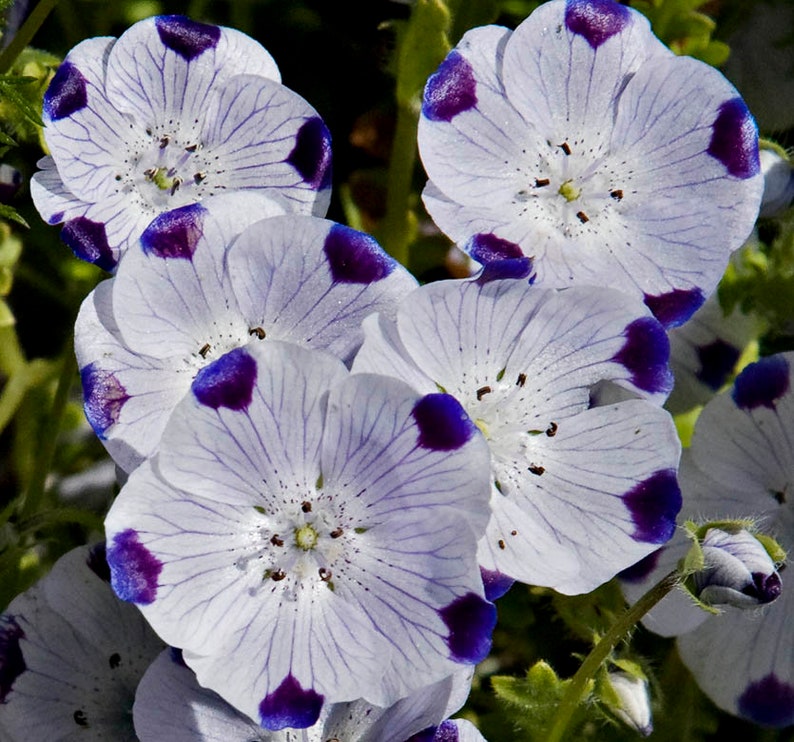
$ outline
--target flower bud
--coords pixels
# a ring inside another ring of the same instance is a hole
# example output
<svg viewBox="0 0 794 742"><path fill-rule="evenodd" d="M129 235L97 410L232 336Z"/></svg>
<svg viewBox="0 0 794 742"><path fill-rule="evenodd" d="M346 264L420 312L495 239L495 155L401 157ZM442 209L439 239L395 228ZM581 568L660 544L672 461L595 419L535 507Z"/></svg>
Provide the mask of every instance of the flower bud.
<svg viewBox="0 0 794 742"><path fill-rule="evenodd" d="M612 713L632 728L644 736L650 735L653 730L652 721L652 715L647 680L624 671L613 671L608 674L608 681L619 703L609 703Z"/></svg>
<svg viewBox="0 0 794 742"><path fill-rule="evenodd" d="M794 169L790 160L783 154L776 149L761 148L759 153L761 169L764 177L764 187L762 200L760 208L760 216L767 217L775 216L789 207L794 201Z"/></svg>
<svg viewBox="0 0 794 742"><path fill-rule="evenodd" d="M691 575L688 586L695 597L702 603L708 606L728 605L744 608L770 603L778 597L781 591L781 582L776 566L765 544L746 529L726 529L713 527L706 530L700 542L702 553L702 567Z"/></svg>

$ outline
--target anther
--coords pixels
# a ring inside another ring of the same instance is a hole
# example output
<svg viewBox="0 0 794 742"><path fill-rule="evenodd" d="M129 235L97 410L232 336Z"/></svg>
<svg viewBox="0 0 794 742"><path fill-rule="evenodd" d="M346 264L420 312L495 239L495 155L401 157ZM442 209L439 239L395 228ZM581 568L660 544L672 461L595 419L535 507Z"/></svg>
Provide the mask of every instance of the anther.
<svg viewBox="0 0 794 742"><path fill-rule="evenodd" d="M185 147L185 151L192 153L196 151L198 149L198 145L199 144L195 143Z"/></svg>
<svg viewBox="0 0 794 742"><path fill-rule="evenodd" d="M330 581L332 575L331 571L323 567L318 569L319 575L321 580L325 582Z"/></svg>
<svg viewBox="0 0 794 742"><path fill-rule="evenodd" d="M195 184L198 185L204 180L205 180L207 176L205 172L201 172L194 173L193 179Z"/></svg>
<svg viewBox="0 0 794 742"><path fill-rule="evenodd" d="M284 545L284 541L277 535L279 534L275 534L270 538L270 543L275 546L280 547Z"/></svg>
<svg viewBox="0 0 794 742"><path fill-rule="evenodd" d="M543 179L536 178L535 181L535 187L544 187L549 185L550 183L550 179L546 178L541 178Z"/></svg>
<svg viewBox="0 0 794 742"><path fill-rule="evenodd" d="M260 340L266 338L266 333L263 328L259 327L249 328L249 335L255 335Z"/></svg>
<svg viewBox="0 0 794 742"><path fill-rule="evenodd" d="M170 193L173 196L181 185L182 179L178 177L175 177L172 182Z"/></svg>
<svg viewBox="0 0 794 742"><path fill-rule="evenodd" d="M620 201L623 197L623 192L621 189L617 189L610 192L610 196L614 199L618 201Z"/></svg>
<svg viewBox="0 0 794 742"><path fill-rule="evenodd" d="M159 169L157 168L150 168L144 171L144 175L147 180L153 180L157 173Z"/></svg>
<svg viewBox="0 0 794 742"><path fill-rule="evenodd" d="M163 149L169 144L171 139L169 135L166 135L162 136L159 142L159 149Z"/></svg>
<svg viewBox="0 0 794 742"><path fill-rule="evenodd" d="M343 534L343 530L340 526L334 530L330 532L330 537L335 539L341 537Z"/></svg>
<svg viewBox="0 0 794 742"><path fill-rule="evenodd" d="M562 144L558 145L566 155L570 155L571 151L570 147L567 142L563 142Z"/></svg>
<svg viewBox="0 0 794 742"><path fill-rule="evenodd" d="M271 573L271 579L274 581L280 581L286 578L286 572L282 569L278 569Z"/></svg>
<svg viewBox="0 0 794 742"><path fill-rule="evenodd" d="M525 373L519 373L517 378L516 385L520 387L522 387L526 384L527 377Z"/></svg>
<svg viewBox="0 0 794 742"><path fill-rule="evenodd" d="M575 214L580 221L583 224L589 221L589 217L582 211L580 211Z"/></svg>
<svg viewBox="0 0 794 742"><path fill-rule="evenodd" d="M553 437L556 435L558 428L558 423L551 421L549 426L545 432L548 437Z"/></svg>
<svg viewBox="0 0 794 742"><path fill-rule="evenodd" d="M308 501L303 501L301 505L301 509L303 513L308 513L312 511L312 504Z"/></svg>
<svg viewBox="0 0 794 742"><path fill-rule="evenodd" d="M505 550L506 549L506 545L504 540L501 539L497 541L498 545L501 550Z"/></svg>
<svg viewBox="0 0 794 742"><path fill-rule="evenodd" d="M205 343L199 351L199 355L203 358L207 358L206 357L209 352L211 348L210 344L209 343Z"/></svg>
<svg viewBox="0 0 794 742"><path fill-rule="evenodd" d="M479 401L487 394L492 392L491 387L486 385L477 389L476 394L477 400Z"/></svg>
<svg viewBox="0 0 794 742"><path fill-rule="evenodd" d="M545 472L545 467L536 465L532 465L527 468L532 474L540 476Z"/></svg>

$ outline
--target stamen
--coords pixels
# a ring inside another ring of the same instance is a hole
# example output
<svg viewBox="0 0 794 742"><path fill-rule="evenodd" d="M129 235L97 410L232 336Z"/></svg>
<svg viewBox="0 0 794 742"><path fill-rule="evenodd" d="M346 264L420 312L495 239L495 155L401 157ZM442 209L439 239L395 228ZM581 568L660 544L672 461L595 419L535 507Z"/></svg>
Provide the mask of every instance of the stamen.
<svg viewBox="0 0 794 742"><path fill-rule="evenodd" d="M275 546L280 547L284 545L284 541L277 535L279 534L275 534L270 538L270 543Z"/></svg>
<svg viewBox="0 0 794 742"><path fill-rule="evenodd" d="M522 387L526 384L527 377L525 373L519 373L518 376L516 383L517 386Z"/></svg>
<svg viewBox="0 0 794 742"><path fill-rule="evenodd" d="M527 468L532 474L540 476L545 472L545 468L541 466L537 465L531 465Z"/></svg>
<svg viewBox="0 0 794 742"><path fill-rule="evenodd" d="M617 189L610 192L610 196L614 199L618 201L622 200L623 196L623 192L621 189Z"/></svg>
<svg viewBox="0 0 794 742"><path fill-rule="evenodd" d="M178 177L175 177L172 182L170 193L173 196L179 188L182 182L182 179Z"/></svg>
<svg viewBox="0 0 794 742"><path fill-rule="evenodd" d="M170 143L171 139L170 135L166 135L162 136L159 142L159 149L163 149Z"/></svg>
<svg viewBox="0 0 794 742"><path fill-rule="evenodd" d="M207 358L206 357L209 352L211 348L210 344L209 343L205 343L199 351L199 355L203 358Z"/></svg>
<svg viewBox="0 0 794 742"><path fill-rule="evenodd" d="M198 185L204 180L207 176L205 172L198 172L194 174L193 179L195 184Z"/></svg>
<svg viewBox="0 0 794 742"><path fill-rule="evenodd" d="M249 328L249 335L256 335L259 340L264 339L267 335L262 327Z"/></svg>
<svg viewBox="0 0 794 742"><path fill-rule="evenodd" d="M340 526L334 530L330 532L330 537L334 539L341 537L343 534L343 530Z"/></svg>
<svg viewBox="0 0 794 742"><path fill-rule="evenodd" d="M308 513L312 511L312 504L308 501L303 501L301 505L301 509L303 513Z"/></svg>
<svg viewBox="0 0 794 742"><path fill-rule="evenodd" d="M541 178L543 179L536 178L535 181L535 187L544 187L549 185L550 183L550 179L546 178Z"/></svg>
<svg viewBox="0 0 794 742"><path fill-rule="evenodd" d="M271 579L274 581L280 581L286 578L286 572L282 569L278 569L271 573Z"/></svg>
<svg viewBox="0 0 794 742"><path fill-rule="evenodd" d="M586 223L589 221L589 217L582 211L580 211L576 213L577 218L579 219L582 224Z"/></svg>
<svg viewBox="0 0 794 742"><path fill-rule="evenodd" d="M330 581L332 575L331 571L323 567L319 568L319 575L321 580L325 582Z"/></svg>
<svg viewBox="0 0 794 742"><path fill-rule="evenodd" d="M144 176L148 181L153 181L155 177L159 170L159 168L150 168L144 171Z"/></svg>
<svg viewBox="0 0 794 742"><path fill-rule="evenodd" d="M570 147L567 142L564 142L557 147L561 148L565 155L567 156L571 154L571 150Z"/></svg>
<svg viewBox="0 0 794 742"><path fill-rule="evenodd" d="M477 400L480 401L486 394L491 393L492 390L490 386L484 386L479 388L476 392Z"/></svg>
<svg viewBox="0 0 794 742"><path fill-rule="evenodd" d="M504 540L501 539L497 541L499 548L502 550L506 549L506 545Z"/></svg>
<svg viewBox="0 0 794 742"><path fill-rule="evenodd" d="M192 144L185 147L185 151L191 153L195 152L198 148L198 144L196 143Z"/></svg>
<svg viewBox="0 0 794 742"><path fill-rule="evenodd" d="M545 432L548 437L553 437L556 435L558 428L558 423L551 421L549 426Z"/></svg>

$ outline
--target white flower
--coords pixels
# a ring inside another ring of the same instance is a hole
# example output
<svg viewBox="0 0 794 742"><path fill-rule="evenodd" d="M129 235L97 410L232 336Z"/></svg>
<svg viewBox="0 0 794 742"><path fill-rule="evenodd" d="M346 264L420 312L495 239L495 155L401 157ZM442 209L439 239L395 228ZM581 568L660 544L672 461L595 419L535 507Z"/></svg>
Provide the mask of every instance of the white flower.
<svg viewBox="0 0 794 742"><path fill-rule="evenodd" d="M553 0L543 4L513 31L497 26L477 27L466 34L427 83L419 127L419 151L429 178L423 201L436 224L478 262L524 255L534 257L538 284L559 287L580 283L615 286L644 300L665 327L682 324L715 289L732 252L742 244L754 226L763 187L755 123L739 95L718 71L692 58L676 56L653 35L644 16L615 0Z"/></svg>
<svg viewBox="0 0 794 742"><path fill-rule="evenodd" d="M106 37L87 39L72 50L59 67L44 97L45 138L51 154L39 163L43 170L34 176L30 191L38 211L49 224L64 223L61 237L77 256L110 271L153 219L165 211L203 201L220 193L253 189L282 195L293 211L323 215L330 200L330 135L316 111L302 98L281 84L276 63L261 45L240 32L171 15L139 21L118 39Z"/></svg>

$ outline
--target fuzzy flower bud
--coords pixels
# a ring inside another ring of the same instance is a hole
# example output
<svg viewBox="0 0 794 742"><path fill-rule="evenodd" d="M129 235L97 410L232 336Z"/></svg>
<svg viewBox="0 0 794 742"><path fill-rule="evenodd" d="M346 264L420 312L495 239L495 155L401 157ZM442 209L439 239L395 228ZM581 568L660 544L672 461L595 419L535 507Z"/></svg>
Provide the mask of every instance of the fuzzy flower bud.
<svg viewBox="0 0 794 742"><path fill-rule="evenodd" d="M778 148L762 148L759 155L760 159L761 171L764 177L764 188L760 211L761 216L768 217L777 215L789 207L794 201L794 169L790 160L783 151Z"/></svg>
<svg viewBox="0 0 794 742"><path fill-rule="evenodd" d="M722 528L713 527L706 530L700 542L702 553L702 568L695 571L690 580L690 590L700 602L708 606L729 605L745 608L773 602L781 593L781 580L766 544L746 529Z"/></svg>
<svg viewBox="0 0 794 742"><path fill-rule="evenodd" d="M624 671L616 671L608 673L608 681L619 703L610 703L610 709L617 717L642 735L647 737L653 731L651 707L647 680Z"/></svg>

